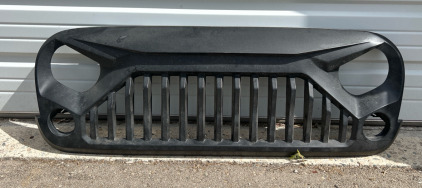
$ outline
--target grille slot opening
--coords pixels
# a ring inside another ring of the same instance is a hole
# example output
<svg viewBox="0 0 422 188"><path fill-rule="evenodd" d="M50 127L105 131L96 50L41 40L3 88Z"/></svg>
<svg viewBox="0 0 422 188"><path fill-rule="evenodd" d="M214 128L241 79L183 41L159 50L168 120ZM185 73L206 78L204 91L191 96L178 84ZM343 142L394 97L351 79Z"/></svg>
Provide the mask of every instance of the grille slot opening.
<svg viewBox="0 0 422 188"><path fill-rule="evenodd" d="M100 73L100 65L93 60L79 53L67 46L61 46L54 54L51 61L51 70L54 78L59 82L65 86L79 92L83 92L89 90L98 80Z"/></svg>
<svg viewBox="0 0 422 188"><path fill-rule="evenodd" d="M386 57L381 51L377 49L373 49L365 54L341 66L340 67L338 73L340 82L343 86L345 90L352 94L356 95L360 95L368 92L372 90L380 85L386 80L389 68ZM356 85L357 82L360 85Z"/></svg>
<svg viewBox="0 0 422 188"><path fill-rule="evenodd" d="M389 130L390 126L388 122L383 119L386 119L382 116L386 116L380 113L375 113L365 121L365 123L363 127L363 132L364 136L370 140L376 141L377 140L383 137Z"/></svg>
<svg viewBox="0 0 422 188"><path fill-rule="evenodd" d="M70 113L63 109L58 109L55 114L51 117L52 122L56 130L61 133L68 134L69 134L74 131L75 127L75 122L73 117Z"/></svg>

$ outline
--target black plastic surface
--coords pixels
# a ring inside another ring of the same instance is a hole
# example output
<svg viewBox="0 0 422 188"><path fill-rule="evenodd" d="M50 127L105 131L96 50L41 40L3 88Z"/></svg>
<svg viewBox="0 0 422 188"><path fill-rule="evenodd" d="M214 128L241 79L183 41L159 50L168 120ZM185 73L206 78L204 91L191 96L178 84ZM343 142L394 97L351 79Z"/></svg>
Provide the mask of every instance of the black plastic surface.
<svg viewBox="0 0 422 188"><path fill-rule="evenodd" d="M188 27L99 27L68 30L55 34L44 43L38 54L36 62L36 86L40 115L37 119L40 131L48 143L61 150L75 152L124 154L213 155L272 156L287 156L299 149L305 156L355 156L376 154L388 148L394 140L400 127L398 117L400 110L404 84L404 65L399 51L388 39L375 33L355 31L315 29L278 28ZM338 77L339 67L373 49L378 49L384 53L388 60L389 70L386 81L376 88L361 95L352 95L343 88ZM55 51L64 44L99 63L101 70L99 78L95 85L85 92L79 92L65 86L54 78L51 69L51 60ZM187 76L193 76L198 78L197 125L197 139L186 138L187 112ZM161 95L161 139L151 139L151 115L151 76L162 76ZM179 76L179 138L169 138L168 132L169 116L169 76ZM248 140L239 138L240 115L240 92L246 92L240 89L240 77L251 77L250 102L250 128ZM268 77L268 131L266 140L257 140L259 77ZM144 136L140 138L133 137L133 79L143 75L143 122ZM286 77L286 123L285 140L275 140L275 129L277 92L281 92L277 86L277 77ZM304 79L305 85L303 139L299 140L293 139L293 132L296 86L296 78ZM114 139L116 123L115 92L125 87L126 139ZM313 95L314 88L323 95L322 116L323 129L320 140L311 140ZM204 139L205 112L205 92L214 92L214 139ZM75 129L69 133L62 133L55 128L51 120L61 109L69 110L75 121ZM384 130L374 138L367 138L363 133L363 123L372 113L380 116L386 123ZM108 104L108 138L97 137L95 128L98 116L97 107L104 102ZM221 139L222 111L224 105L231 105L232 113L232 127L230 140ZM328 137L331 118L331 103L341 110L339 138L335 140ZM232 104L222 104L223 76L232 76ZM347 117L352 117L353 122L350 140L346 138ZM205 76L215 76L215 88L206 88ZM86 114L90 114L91 125L90 134L86 133Z"/></svg>

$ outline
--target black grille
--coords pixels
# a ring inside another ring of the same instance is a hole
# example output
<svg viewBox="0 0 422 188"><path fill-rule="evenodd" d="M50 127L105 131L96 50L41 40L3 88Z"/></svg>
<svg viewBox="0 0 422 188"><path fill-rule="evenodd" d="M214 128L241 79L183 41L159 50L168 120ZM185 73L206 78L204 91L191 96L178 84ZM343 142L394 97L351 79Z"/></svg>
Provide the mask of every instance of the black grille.
<svg viewBox="0 0 422 188"><path fill-rule="evenodd" d="M383 151L393 142L400 126L398 118L404 83L404 71L402 58L398 50L390 41L379 35L367 32L312 29L267 28L168 27L116 27L114 28L88 28L63 31L48 39L39 51L36 64L36 82L40 115L37 119L41 131L46 139L52 146L64 151L98 153L141 154L212 155L287 156L298 149L307 156L335 156L368 155ZM388 57L389 71L386 81L376 88L362 95L352 95L343 88L338 77L338 67L373 49L379 49ZM57 48L65 44L99 63L101 68L100 76L96 84L85 92L77 92L61 84L51 75L51 58ZM161 138L153 138L152 133L153 116L152 111L152 76L161 76ZM197 88L196 138L187 138L188 114L188 77L195 77L197 81ZM277 82L279 77L284 77L286 81L285 124L284 140L276 139L277 93L281 91ZM299 78L304 80L303 138L294 140L294 112L296 106L296 82ZM170 117L170 84L179 84L179 138L171 138L169 133ZM143 77L142 91L143 111L142 119L143 137L135 137L134 102L135 78ZM124 88L126 136L122 139L116 139L116 92ZM321 129L320 139L311 139L314 98L314 90L322 94ZM363 133L363 124L367 117L374 114L381 117L386 123L384 130L374 138L367 138ZM51 119L63 109L71 113L75 121L75 128L72 132L64 133L55 129ZM240 111L243 106L240 99L242 92L250 92L249 113L249 138L240 138L241 117ZM214 138L206 138L205 133L206 115L205 111L206 92L214 90L214 115L211 122L214 126ZM258 97L260 90L259 79L264 77L268 79L267 114L261 114L258 110ZM108 137L98 137L98 106L107 103ZM232 110L230 119L231 131L230 139L222 139L223 109L230 104ZM330 138L332 104L340 110L338 139ZM232 104L223 103L223 77L232 77ZM266 116L266 138L258 138L259 116ZM250 77L249 91L241 90L241 77ZM353 121L350 139L346 136L349 116ZM214 78L214 89L206 85L206 78ZM170 76L177 76L180 83L169 83ZM86 116L90 121L88 135L86 126Z"/></svg>

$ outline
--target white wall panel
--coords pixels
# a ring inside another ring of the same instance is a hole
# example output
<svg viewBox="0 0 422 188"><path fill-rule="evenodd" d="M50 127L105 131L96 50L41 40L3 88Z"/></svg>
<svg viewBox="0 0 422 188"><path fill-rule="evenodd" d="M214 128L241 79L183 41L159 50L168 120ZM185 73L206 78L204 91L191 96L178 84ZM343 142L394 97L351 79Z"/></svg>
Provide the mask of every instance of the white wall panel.
<svg viewBox="0 0 422 188"><path fill-rule="evenodd" d="M5 0L0 3L0 112L37 112L34 79L34 61L39 48L47 38L57 32L68 29L83 27L125 25L166 25L181 26L185 25L206 26L249 26L272 27L298 27L366 30L377 32L387 37L397 45L404 57L406 69L406 84L402 109L400 118L407 120L422 120L422 115L419 108L422 102L422 1L415 0L401 1L394 0L384 1L369 0L361 1L283 1L269 0L265 1L251 0L242 1L230 0L193 0L173 1L167 0L133 1L129 0L117 1L108 0L90 1L77 0L69 1L45 1L25 0L17 2ZM353 92L367 91L383 81L388 70L385 63L385 58L381 53L372 52L341 68L341 79L346 88ZM55 77L65 84L79 90L88 88L95 80L98 75L98 66L70 49L60 49L54 57ZM195 114L195 80L190 80L189 114ZM260 113L265 116L266 106L266 81L260 81L264 92L260 93ZM212 78L206 81L210 86L207 102L207 114L212 115ZM242 115L248 115L248 92L242 93ZM172 91L172 114L177 113L177 86ZM281 108L283 102L284 90L279 90L280 99L277 113L280 117L285 110ZM226 80L225 104L230 104L230 81ZM141 100L135 100L138 104L134 111L141 113ZM244 78L242 91L247 91L248 83ZM296 117L302 117L301 108L296 108ZM153 88L153 95L159 97L159 90ZM226 115L230 115L230 107L223 109ZM160 85L157 78L153 83L153 87ZM298 94L298 103L301 103L302 92ZM319 114L317 104L313 112ZM138 89L141 79L136 79ZM283 87L284 81L280 80L280 87ZM173 78L172 83L177 83L177 78ZM159 110L154 108L154 113L158 114ZM154 103L159 103L159 99L154 99ZM298 92L303 90L299 84Z"/></svg>

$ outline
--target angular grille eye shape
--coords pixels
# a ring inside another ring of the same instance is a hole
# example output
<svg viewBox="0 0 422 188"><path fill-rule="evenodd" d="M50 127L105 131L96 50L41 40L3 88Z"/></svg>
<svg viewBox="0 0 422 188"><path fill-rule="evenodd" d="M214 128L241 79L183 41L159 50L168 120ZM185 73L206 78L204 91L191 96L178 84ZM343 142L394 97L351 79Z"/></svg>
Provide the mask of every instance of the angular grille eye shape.
<svg viewBox="0 0 422 188"><path fill-rule="evenodd" d="M73 152L124 154L215 155L264 156L287 156L298 149L307 156L359 156L379 153L391 145L401 125L398 117L402 99L404 83L404 65L399 51L388 39L375 33L339 30L284 28L182 27L101 27L68 30L56 34L47 40L38 53L36 64L36 87L40 114L37 118L39 127L46 141L57 149ZM388 59L389 71L386 81L376 88L362 95L352 95L342 87L337 74L340 66L373 49L377 49L383 52ZM53 78L51 71L51 59L56 49L64 45L68 46L99 63L101 69L98 81L92 88L84 92L78 92L68 88ZM161 76L161 125L159 138L152 138L152 76ZM170 76L178 76L178 89L179 98L178 137L174 138L170 137L170 97L169 80ZM189 138L187 130L188 122L188 77L195 77L197 81L197 93L196 138ZM267 117L265 138L260 139L258 135L259 124L258 119L258 95L261 91L259 79L263 77L268 78L268 95L267 114L259 114ZM304 118L301 139L294 138L294 110L298 108L296 99L298 94L296 83L300 78L304 83L304 99L303 110ZM124 89L125 123L126 138L116 139L116 91ZM61 108L69 112L75 120L75 127L72 132L64 133L56 130L51 120ZM366 138L363 133L363 126L366 118L373 114L379 115L386 123L384 130L374 138ZM321 114L322 132L317 140L312 137L313 106L317 101L314 97L314 90L322 94ZM143 136L136 136L134 129L134 91L141 91L143 104L142 124ZM249 92L249 124L248 137L242 139L240 135L241 122L240 111L243 107L240 101L242 92ZM276 128L278 97L285 90L285 126L284 139L278 139ZM205 138L205 104L206 92L213 92L214 113L209 123L213 125L213 138ZM107 104L107 137L98 137L98 106L102 104ZM329 138L332 115L332 105L340 110L338 139ZM223 121L223 109L229 106L232 110L226 123L231 126L230 139L224 139L222 135ZM223 88L231 83L225 83L223 77L232 77L232 97L231 104L223 103ZM241 86L241 77L250 77L249 91L245 91ZM133 80L138 77L143 77L142 90L137 90ZM287 80L283 91L277 82L281 76ZM214 85L211 89L204 78L214 78ZM346 131L349 117L352 121L351 132ZM86 124L86 119L90 119L89 130ZM350 134L349 140L345 134Z"/></svg>

